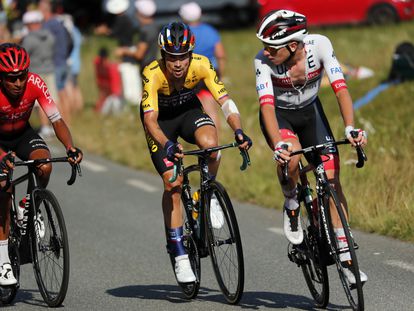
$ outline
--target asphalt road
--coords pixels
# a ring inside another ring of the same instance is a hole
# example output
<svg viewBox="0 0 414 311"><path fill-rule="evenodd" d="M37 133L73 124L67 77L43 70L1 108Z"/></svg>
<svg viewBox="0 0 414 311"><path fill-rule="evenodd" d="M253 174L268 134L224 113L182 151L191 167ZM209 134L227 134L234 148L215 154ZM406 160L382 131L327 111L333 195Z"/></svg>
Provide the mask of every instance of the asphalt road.
<svg viewBox="0 0 414 311"><path fill-rule="evenodd" d="M282 234L282 212L233 201L237 215L243 241L245 264L245 288L243 297L238 306L227 305L216 283L209 258L203 258L201 288L198 298L191 301L185 300L176 284L165 248L161 203L161 182L158 176L133 170L87 154L83 166L83 175L71 188L65 184L71 170L64 164L55 164L50 187L60 201L66 221L70 241L71 271L68 293L63 306L65 310L257 310L273 309L294 310L313 310L313 303L300 269L287 259L287 241ZM358 252L361 269L368 274L369 280L364 287L366 310L414 310L414 244L406 243L372 234L353 232L361 248ZM37 288L31 265L25 265L22 271L21 288L10 310L43 310L46 306ZM329 310L350 310L335 269L330 266L329 270L331 290ZM139 156L147 156L146 152Z"/></svg>

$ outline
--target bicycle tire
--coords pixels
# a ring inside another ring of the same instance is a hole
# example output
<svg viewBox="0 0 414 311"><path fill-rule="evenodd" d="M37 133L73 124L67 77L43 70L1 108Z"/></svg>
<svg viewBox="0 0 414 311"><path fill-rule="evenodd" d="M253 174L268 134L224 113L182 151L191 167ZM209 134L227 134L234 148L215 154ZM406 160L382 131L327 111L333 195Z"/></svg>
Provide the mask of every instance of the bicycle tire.
<svg viewBox="0 0 414 311"><path fill-rule="evenodd" d="M11 263L14 275L17 280L18 281L16 285L0 287L0 301L2 305L7 305L12 303L16 296L19 287L20 271L20 264L19 251L17 241L14 236L11 229L9 239L9 247L8 245L9 256Z"/></svg>
<svg viewBox="0 0 414 311"><path fill-rule="evenodd" d="M29 216L29 233L33 264L34 273L39 290L44 300L49 307L57 307L61 305L65 299L68 287L70 267L68 236L62 211L58 202L53 193L46 189L35 189L32 194L32 201L34 205ZM41 216L44 226L44 231L40 228L38 220Z"/></svg>
<svg viewBox="0 0 414 311"><path fill-rule="evenodd" d="M304 236L305 254L301 255L305 257L301 267L306 283L317 307L320 308L325 308L329 302L329 281L327 268L322 259L319 239L318 238L318 234L315 230L315 226L309 225L307 230L304 230Z"/></svg>
<svg viewBox="0 0 414 311"><path fill-rule="evenodd" d="M205 204L205 211L204 215L205 219L209 251L216 278L220 288L228 303L233 304L237 304L242 297L244 285L244 260L241 239L238 225L234 210L230 199L224 187L218 181L212 181L209 186L209 192L204 202L209 202L213 194L215 195L223 212L224 222L221 228L213 228L210 217L210 204Z"/></svg>
<svg viewBox="0 0 414 311"><path fill-rule="evenodd" d="M335 262L339 275L340 279L348 300L353 310L362 311L364 310L364 301L362 285L363 286L360 278L358 261L356 255L354 241L351 235L348 223L336 192L331 185L326 185L325 194L323 198L323 204L328 208L325 210L329 210L329 203L331 198L338 213L341 223L343 227L346 240L347 241L352 264L350 268L354 273L356 284L350 284L344 273L339 256L339 248L336 241L337 241L330 218L330 212L328 212L330 225L328 227L330 231L331 249L332 256Z"/></svg>

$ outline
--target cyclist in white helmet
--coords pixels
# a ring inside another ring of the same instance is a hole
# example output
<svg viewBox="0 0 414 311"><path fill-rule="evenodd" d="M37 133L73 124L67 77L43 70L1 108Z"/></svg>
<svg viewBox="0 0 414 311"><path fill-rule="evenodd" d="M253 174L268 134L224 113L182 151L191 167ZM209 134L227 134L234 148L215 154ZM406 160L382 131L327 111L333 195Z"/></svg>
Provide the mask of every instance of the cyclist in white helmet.
<svg viewBox="0 0 414 311"><path fill-rule="evenodd" d="M292 244L300 244L303 240L303 232L301 226L297 190L299 156L290 157L290 153L294 150L335 140L318 97L323 71L325 70L337 99L343 119L345 135L353 146L359 144L363 146L368 142L365 132L359 129L354 129L354 115L352 101L339 63L335 55L331 42L327 37L317 34L308 34L306 19L304 15L287 10L272 11L261 20L257 32L257 36L264 46L255 57L256 86L260 105L260 122L262 131L278 165L278 175L280 180L281 173L280 166L289 160L289 181L287 185L281 185L285 197L284 208L284 231L287 238ZM323 157L324 165L329 179L339 195L342 207L347 211L347 204L341 186L339 178L339 155L336 148L331 148ZM333 223L340 248L348 246L343 242L344 232L336 211L331 209ZM346 252L339 255L345 267L349 266L350 254ZM348 268L347 276L351 283L356 278ZM308 157L308 161L316 165L322 160ZM358 138L352 138L350 133L354 130L359 132ZM360 272L362 282L368 281L365 273Z"/></svg>

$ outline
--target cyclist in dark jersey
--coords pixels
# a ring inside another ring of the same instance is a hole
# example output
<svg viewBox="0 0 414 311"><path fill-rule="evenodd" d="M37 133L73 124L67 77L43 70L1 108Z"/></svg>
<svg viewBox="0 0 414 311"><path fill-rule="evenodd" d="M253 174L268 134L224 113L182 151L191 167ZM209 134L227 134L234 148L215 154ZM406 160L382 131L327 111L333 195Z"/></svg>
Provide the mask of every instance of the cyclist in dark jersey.
<svg viewBox="0 0 414 311"><path fill-rule="evenodd" d="M74 147L70 131L61 117L45 83L39 75L28 71L30 63L29 55L24 48L16 44L6 43L0 45L0 173L4 173L13 168L12 159L15 155L24 160L50 157L50 152L45 142L32 128L28 122L36 100L51 122L57 137L64 146L73 163L79 163L82 159L82 153L78 148ZM10 221L11 189L5 189L0 192L0 285L12 285L17 283L12 271L8 254L8 240ZM37 172L42 187L47 187L52 168L51 164L44 164L39 166ZM23 227L27 218L27 211L18 207L18 221ZM0 184L4 187L4 179Z"/></svg>
<svg viewBox="0 0 414 311"><path fill-rule="evenodd" d="M181 193L182 177L178 178L176 182L170 184L169 179L172 175L173 163L176 159L183 156L181 153L182 147L177 141L178 137L201 148L207 148L217 146L217 131L211 118L202 110L202 106L195 93L195 87L203 80L222 109L228 123L235 133L236 140L239 144L239 148L248 149L251 145L251 139L242 132L240 116L234 102L229 96L223 84L218 78L214 68L205 56L192 53L195 39L188 25L180 22L174 22L163 27L159 35L162 59L154 61L145 68L142 75L143 85L143 95L141 105L141 116L147 137L148 146L154 166L162 177L164 185L164 190L162 202L165 225L167 229L167 242L169 250L175 257L176 261L175 272L178 281L183 283L195 281L195 276L191 268L190 263L182 242L183 229L181 205ZM223 213L212 198L211 207L212 226L222 226ZM216 175L219 164L219 158L217 153L212 153L209 165L209 172L212 176Z"/></svg>
<svg viewBox="0 0 414 311"><path fill-rule="evenodd" d="M271 12L261 20L257 32L257 37L262 41L264 48L257 55L255 59L256 87L259 97L260 109L260 122L263 134L274 153L274 157L278 164L282 165L289 159L289 181L287 185L282 185L282 190L285 197L284 208L284 232L289 241L293 244L300 244L303 239L297 195L298 169L299 156L289 157L290 151L335 140L318 97L323 71L325 70L337 99L345 126L345 135L353 146L359 144L363 146L367 143L365 132L359 129L354 129L354 117L352 101L340 66L329 39L325 36L314 34L308 34L305 16L288 10L280 10ZM338 193L343 208L347 212L347 205L341 186L339 178L339 156L337 149L333 147L324 157L323 162L329 179ZM336 210L332 208L331 213L337 239L341 248L347 249L344 240L344 232ZM342 261L345 267L350 259L350 252L345 252L340 255ZM350 269L346 269L348 278L355 283L355 278ZM319 164L321 159L307 158L309 162L315 165ZM350 135L353 130L358 131L359 135L355 139ZM367 281L367 276L361 271L361 281ZM281 176L280 166L278 166L278 175Z"/></svg>

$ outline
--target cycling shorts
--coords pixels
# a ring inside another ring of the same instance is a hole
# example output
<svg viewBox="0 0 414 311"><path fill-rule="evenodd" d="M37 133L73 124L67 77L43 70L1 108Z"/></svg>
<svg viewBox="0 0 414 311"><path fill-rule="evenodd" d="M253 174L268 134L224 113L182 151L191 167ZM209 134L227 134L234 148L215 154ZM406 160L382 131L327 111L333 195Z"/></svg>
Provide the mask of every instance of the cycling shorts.
<svg viewBox="0 0 414 311"><path fill-rule="evenodd" d="M298 139L303 149L310 146L334 141L334 137L319 99L317 97L311 104L300 109L293 110L276 108L275 112L279 127L279 132L283 140L291 138ZM322 161L324 164L325 170L339 170L339 156L336 146L322 152L322 157L316 157L312 154L305 155L308 162L316 166ZM269 145L272 146L272 140L268 136L265 130L261 114L260 115L260 123L261 129Z"/></svg>
<svg viewBox="0 0 414 311"><path fill-rule="evenodd" d="M181 114L169 119L158 119L158 123L161 129L168 139L176 143L179 136L189 143L195 144L195 131L199 128L206 125L214 126L214 122L207 114L202 111L201 107L194 107L182 113ZM173 163L166 158L166 152L163 147L156 143L148 133L146 133L147 142L152 161L157 171L160 175L173 168Z"/></svg>
<svg viewBox="0 0 414 311"><path fill-rule="evenodd" d="M22 160L28 160L31 153L36 150L41 149L45 149L49 151L48 147L44 140L38 135L29 124L20 134L8 138L2 134L0 140L0 145L2 149L6 152L10 151L14 151L18 157Z"/></svg>

